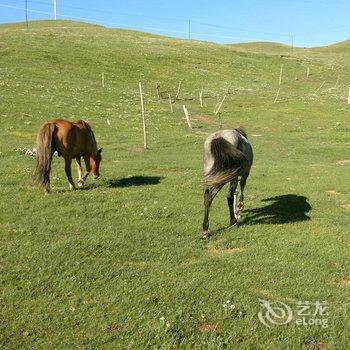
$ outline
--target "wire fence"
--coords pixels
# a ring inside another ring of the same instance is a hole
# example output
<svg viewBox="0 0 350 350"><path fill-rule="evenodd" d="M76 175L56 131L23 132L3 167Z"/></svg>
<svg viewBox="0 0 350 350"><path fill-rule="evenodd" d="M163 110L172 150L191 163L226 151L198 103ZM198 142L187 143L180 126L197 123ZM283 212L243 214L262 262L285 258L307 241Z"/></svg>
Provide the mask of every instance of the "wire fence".
<svg viewBox="0 0 350 350"><path fill-rule="evenodd" d="M16 11L16 17L21 11L23 15L23 19L29 18L29 14L34 15L35 19L53 19L57 16L59 19L74 20L127 29L145 31L159 34L192 39L213 41L230 43L230 42L253 41L278 41L291 46L311 46L301 40L309 40L314 36L320 37L320 33L310 33L307 38L299 36L296 37L293 33L285 33L280 31L265 31L239 27L220 25L193 19L153 16L134 13L119 12L113 13L113 18L118 18L121 20L107 20L111 15L111 11L95 8L82 7L64 3L63 4L57 3L62 6L62 11L55 12L55 6L53 1L31 0L6 0L0 4L0 8L6 9L10 11ZM134 18L138 23L135 23L129 19ZM149 24L150 21L157 24ZM89 14L95 14L91 17ZM146 23L139 23L145 21Z"/></svg>

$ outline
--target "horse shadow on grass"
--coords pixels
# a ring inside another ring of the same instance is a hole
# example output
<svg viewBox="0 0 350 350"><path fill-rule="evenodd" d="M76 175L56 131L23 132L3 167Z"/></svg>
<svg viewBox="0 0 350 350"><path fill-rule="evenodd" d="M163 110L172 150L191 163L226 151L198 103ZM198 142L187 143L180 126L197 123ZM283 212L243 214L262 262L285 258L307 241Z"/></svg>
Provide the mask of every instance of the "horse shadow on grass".
<svg viewBox="0 0 350 350"><path fill-rule="evenodd" d="M159 184L164 177L156 176L131 176L133 177L129 177L118 179L113 179L107 180L107 184L106 182L107 187L113 188L124 187L138 186L149 185L155 185Z"/></svg>
<svg viewBox="0 0 350 350"><path fill-rule="evenodd" d="M307 197L293 194L287 194L264 199L261 201L268 204L260 208L250 209L244 211L245 214L241 224L286 224L310 220L310 218L307 214L312 208L308 202Z"/></svg>
<svg viewBox="0 0 350 350"><path fill-rule="evenodd" d="M156 176L131 176L133 177L128 177L117 179L105 179L97 181L92 181L86 184L81 188L79 188L79 191L84 190L91 190L102 187L113 188L119 188L135 186L154 185L159 184L164 177ZM63 190L60 192L66 192L69 190Z"/></svg>

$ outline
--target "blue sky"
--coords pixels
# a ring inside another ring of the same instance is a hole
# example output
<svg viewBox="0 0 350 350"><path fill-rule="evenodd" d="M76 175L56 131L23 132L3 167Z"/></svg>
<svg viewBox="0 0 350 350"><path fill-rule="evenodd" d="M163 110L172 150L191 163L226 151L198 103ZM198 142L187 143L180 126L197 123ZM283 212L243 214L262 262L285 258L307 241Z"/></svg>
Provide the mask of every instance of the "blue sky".
<svg viewBox="0 0 350 350"><path fill-rule="evenodd" d="M127 28L176 37L188 38L189 32L192 39L205 40L223 43L229 43L253 41L274 41L289 44L294 40L294 45L304 47L325 45L350 38L350 0L244 0L238 1L218 0L214 1L156 0L107 0L103 1L87 0L57 0L58 19L73 19L102 24L109 27ZM25 0L0 0L0 23L25 21ZM53 18L53 0L27 0L29 20Z"/></svg>

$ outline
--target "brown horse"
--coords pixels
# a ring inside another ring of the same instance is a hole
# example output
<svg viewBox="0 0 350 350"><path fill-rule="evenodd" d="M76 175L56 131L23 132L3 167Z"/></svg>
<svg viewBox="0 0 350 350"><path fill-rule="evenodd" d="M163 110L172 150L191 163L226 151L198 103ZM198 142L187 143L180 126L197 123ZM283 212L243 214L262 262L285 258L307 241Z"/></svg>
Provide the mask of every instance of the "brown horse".
<svg viewBox="0 0 350 350"><path fill-rule="evenodd" d="M37 162L34 176L36 182L43 187L46 193L50 193L50 173L53 153L57 151L58 155L64 157L65 163L65 170L69 183L70 190L75 190L75 186L71 172L71 165L72 159L76 159L79 177L77 186L82 187L91 170L96 180L99 176L99 167L101 160L101 156L102 148L98 150L94 135L91 128L88 123L82 120L75 122L71 122L60 119L56 119L51 122L43 124L40 129L37 136ZM83 177L82 174L81 157L83 158L86 166L86 171Z"/></svg>

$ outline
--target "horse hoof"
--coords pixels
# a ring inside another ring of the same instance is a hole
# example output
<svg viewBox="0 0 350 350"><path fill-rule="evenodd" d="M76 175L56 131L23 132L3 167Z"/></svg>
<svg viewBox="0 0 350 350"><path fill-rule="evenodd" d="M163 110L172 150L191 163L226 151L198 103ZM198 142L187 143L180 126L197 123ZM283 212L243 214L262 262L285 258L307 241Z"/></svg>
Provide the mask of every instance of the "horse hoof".
<svg viewBox="0 0 350 350"><path fill-rule="evenodd" d="M209 239L211 237L211 233L208 231L203 231L203 239Z"/></svg>
<svg viewBox="0 0 350 350"><path fill-rule="evenodd" d="M71 191L75 191L76 190L75 186L69 185L70 192Z"/></svg>
<svg viewBox="0 0 350 350"><path fill-rule="evenodd" d="M77 184L79 188L82 188L84 185L84 181L80 180L79 180Z"/></svg>
<svg viewBox="0 0 350 350"><path fill-rule="evenodd" d="M244 202L240 201L239 203L238 201L237 207L236 207L239 212L243 211L244 207Z"/></svg>

